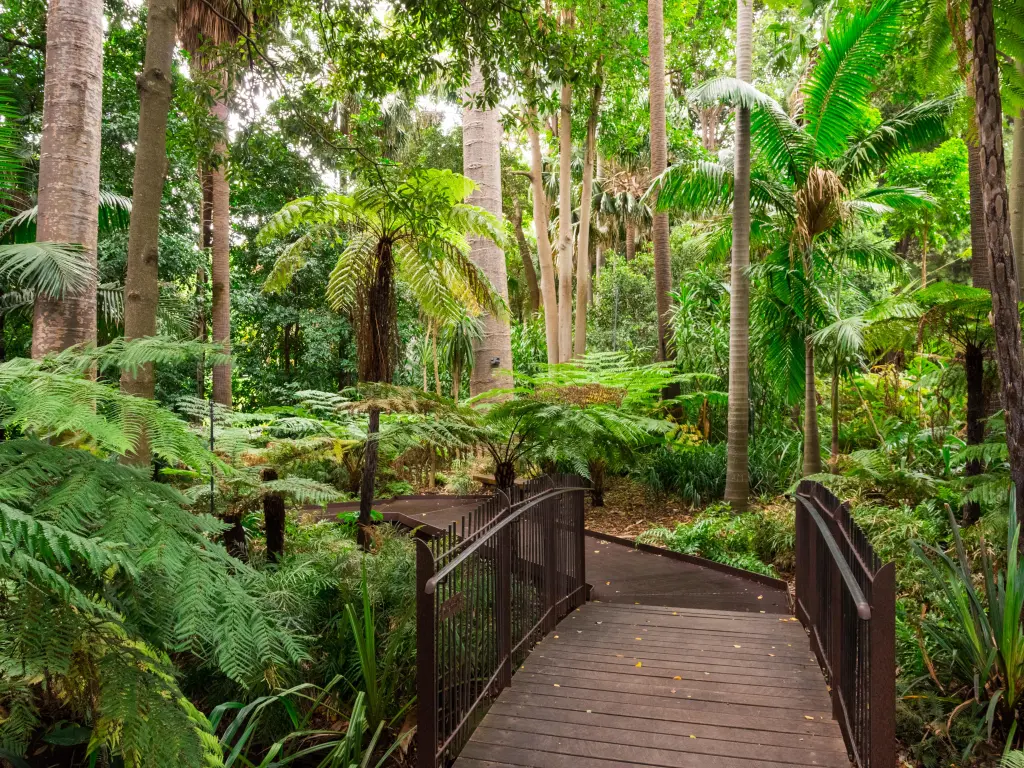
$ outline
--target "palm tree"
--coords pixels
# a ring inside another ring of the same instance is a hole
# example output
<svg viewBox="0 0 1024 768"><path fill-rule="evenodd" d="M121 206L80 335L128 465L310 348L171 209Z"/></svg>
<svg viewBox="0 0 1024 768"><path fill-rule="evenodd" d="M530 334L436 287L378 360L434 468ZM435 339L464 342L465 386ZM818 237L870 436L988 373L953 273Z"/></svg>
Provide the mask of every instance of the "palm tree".
<svg viewBox="0 0 1024 768"><path fill-rule="evenodd" d="M40 241L70 243L82 246L80 257L85 262L88 275L81 289L58 297L41 291L35 298L32 355L37 358L76 344L96 342L97 314L96 294L97 234L99 201L104 25L102 0L66 0L50 4L47 16L47 47L38 190L38 237Z"/></svg>
<svg viewBox="0 0 1024 768"><path fill-rule="evenodd" d="M816 64L803 86L802 112L799 122L774 100L742 81L734 78L716 78L697 89L692 98L702 102L726 101L751 110L751 141L756 163L750 182L753 245L772 255L777 275L800 282L806 295L801 298L804 345L804 474L817 474L821 467L814 371L814 348L809 339L815 320L814 268L829 251L822 246L842 242L842 235L856 219L890 212L897 207L929 204L928 198L918 190L893 187L870 188L870 182L891 158L944 137L953 100L926 101L896 114L866 132L858 132L858 124L878 76L894 46L902 14L902 0L880 0L868 10L839 21L829 31ZM649 194L657 196L658 206L702 213L726 211L733 201L735 182L732 170L716 162L701 161L672 167L655 181ZM799 370L795 359L790 370Z"/></svg>
<svg viewBox="0 0 1024 768"><path fill-rule="evenodd" d="M210 170L212 237L212 341L223 344L226 351L230 351L231 324L230 313L230 191L227 176L227 146L226 142L228 110L227 102L232 86L230 76L218 51L243 37L248 37L252 31L253 20L247 3L228 0L178 0L178 34L197 71L211 78L211 114L217 121L223 134L215 143L213 149L213 166ZM213 366L213 400L230 407L232 400L231 362L227 359Z"/></svg>
<svg viewBox="0 0 1024 768"><path fill-rule="evenodd" d="M478 64L474 64L471 76L467 104L463 111L463 164L465 175L476 183L476 190L470 195L470 200L500 219L502 214L501 161L500 155L501 129L498 109L482 107L477 101L484 98L484 78ZM473 341L474 359L470 389L472 395L512 385L511 331L508 319L485 315L482 319L482 333ZM474 236L471 240L473 262L479 267L504 301L508 302L508 285L505 256L501 248L492 239Z"/></svg>
<svg viewBox="0 0 1024 768"><path fill-rule="evenodd" d="M1016 513L1019 521L1024 522L1024 391L1020 388L1024 377L1024 359L1018 303L1020 294L1009 217L1006 182L996 33L992 0L971 0L971 11L973 42L973 61L972 72L975 89L975 104L981 165L986 171L982 185L988 260L991 267L992 315L999 372L1002 386L1010 470L1016 490ZM1024 552L1024 539L1017 544Z"/></svg>
<svg viewBox="0 0 1024 768"><path fill-rule="evenodd" d="M128 339L155 335L157 328L157 308L159 301L158 255L160 210L162 201L163 183L154 183L155 179L164 180L166 164L166 131L172 93L171 82L177 20L177 0L149 0L147 12L147 29L145 62L137 83L139 98L139 123L132 193L133 204L129 231L124 296L124 336ZM134 373L125 370L121 377L122 392L152 399L155 393L153 365L149 363ZM148 446L143 435L133 459L143 464L150 462Z"/></svg>
<svg viewBox="0 0 1024 768"><path fill-rule="evenodd" d="M480 318L465 310L459 317L443 326L441 333L442 356L448 367L452 380L452 399L457 405L459 401L462 373L467 370L472 371L475 364L475 348L485 332Z"/></svg>
<svg viewBox="0 0 1024 768"><path fill-rule="evenodd" d="M405 282L428 317L456 322L469 306L476 315L486 311L502 319L508 311L505 303L470 257L469 237L484 237L501 246L505 236L499 219L484 209L463 202L476 187L470 179L449 171L427 170L402 174L394 167L378 167L368 173L369 181L360 185L352 195L333 194L301 198L287 204L266 223L258 239L263 243L301 231L301 235L283 250L265 284L266 291L282 291L305 262L309 249L345 239L346 243L329 278L326 297L335 309L349 313L357 332L359 381L391 383L397 356L396 279ZM373 498L381 407L368 408L369 425L360 490L361 539L365 545Z"/></svg>
<svg viewBox="0 0 1024 768"><path fill-rule="evenodd" d="M650 111L650 163L651 177L656 178L664 172L667 164L667 132L665 108L665 61L663 0L648 0L649 89ZM652 238L654 250L656 300L658 320L658 359L663 361L669 359L670 352L668 346L670 334L669 325L670 293L673 289L669 245L669 228L668 213L663 211L654 213Z"/></svg>
<svg viewBox="0 0 1024 768"><path fill-rule="evenodd" d="M735 191L733 200L730 316L728 429L727 446L727 470L725 498L736 512L746 511L749 492L748 452L749 412L749 280L748 271L750 257L750 109L740 106L736 111L734 162ZM752 9L750 0L738 0L736 59L737 80L750 83L752 77Z"/></svg>

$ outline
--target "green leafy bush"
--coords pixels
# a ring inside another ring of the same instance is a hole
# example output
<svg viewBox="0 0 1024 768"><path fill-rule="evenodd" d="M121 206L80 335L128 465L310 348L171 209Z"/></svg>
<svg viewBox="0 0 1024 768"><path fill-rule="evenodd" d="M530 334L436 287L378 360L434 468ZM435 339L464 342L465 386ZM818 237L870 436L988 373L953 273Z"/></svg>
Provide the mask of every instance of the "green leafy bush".
<svg viewBox="0 0 1024 768"><path fill-rule="evenodd" d="M713 561L765 575L777 576L776 565L785 570L792 568L795 539L794 519L791 511L766 509L734 516L728 504L713 504L687 523L678 523L674 530L663 528L653 529L638 536L638 542L660 545L681 553L700 556Z"/></svg>

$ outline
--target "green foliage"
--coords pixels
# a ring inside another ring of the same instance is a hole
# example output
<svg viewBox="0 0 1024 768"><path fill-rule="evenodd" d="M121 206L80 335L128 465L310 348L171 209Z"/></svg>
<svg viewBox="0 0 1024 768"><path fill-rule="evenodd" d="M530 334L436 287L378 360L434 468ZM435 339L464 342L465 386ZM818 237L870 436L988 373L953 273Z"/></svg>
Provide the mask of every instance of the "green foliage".
<svg viewBox="0 0 1024 768"><path fill-rule="evenodd" d="M792 510L759 510L735 516L727 504L716 504L710 506L688 522L678 524L674 530L662 528L649 530L637 538L639 542L658 544L677 552L699 556L710 560L764 575L777 576L776 566L789 570L792 566L792 554L795 544L795 531Z"/></svg>

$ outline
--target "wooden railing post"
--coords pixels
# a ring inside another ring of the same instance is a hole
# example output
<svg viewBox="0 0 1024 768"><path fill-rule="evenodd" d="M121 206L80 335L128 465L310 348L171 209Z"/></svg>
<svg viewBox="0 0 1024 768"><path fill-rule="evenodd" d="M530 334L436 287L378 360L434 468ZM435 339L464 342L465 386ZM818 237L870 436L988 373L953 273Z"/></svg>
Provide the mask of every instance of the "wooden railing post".
<svg viewBox="0 0 1024 768"><path fill-rule="evenodd" d="M872 617L869 636L870 690L869 731L870 745L869 768L890 768L896 765L895 740L895 681L896 675L895 652L895 571L894 564L890 562L881 567L875 574L872 584Z"/></svg>
<svg viewBox="0 0 1024 768"><path fill-rule="evenodd" d="M436 659L435 613L435 594L426 594L426 583L435 574L435 563L429 544L421 540L416 540L417 558L417 757L417 768L436 768L437 736L437 705L438 701Z"/></svg>

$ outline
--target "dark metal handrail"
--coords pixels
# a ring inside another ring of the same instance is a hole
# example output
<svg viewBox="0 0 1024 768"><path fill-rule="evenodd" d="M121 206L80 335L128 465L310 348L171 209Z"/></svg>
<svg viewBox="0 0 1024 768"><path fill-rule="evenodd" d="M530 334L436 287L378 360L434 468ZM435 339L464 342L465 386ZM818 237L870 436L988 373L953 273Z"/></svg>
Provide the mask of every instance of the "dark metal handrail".
<svg viewBox="0 0 1024 768"><path fill-rule="evenodd" d="M425 594L434 594L438 582L452 572L486 543L499 531L522 517L523 513L558 495L569 492L587 490L586 486L574 486L563 488L557 488L534 497L522 500L519 504L526 504L517 510L499 518L499 522L486 529L486 535L479 536L453 560L445 566L426 582L424 589Z"/></svg>
<svg viewBox="0 0 1024 768"><path fill-rule="evenodd" d="M534 644L553 629L559 620L586 601L583 491L585 487L579 477L560 475L531 480L523 487L497 493L463 520L461 526L450 525L445 533L430 540L417 539L417 768L437 768L455 758L492 699L511 683L512 676Z"/></svg>
<svg viewBox="0 0 1024 768"><path fill-rule="evenodd" d="M835 719L839 722L852 762L860 768L894 768L896 764L895 741L895 586L894 563L881 563L865 534L854 521L849 508L819 483L802 481L796 493L796 614L809 633L811 646L828 681Z"/></svg>
<svg viewBox="0 0 1024 768"><path fill-rule="evenodd" d="M851 569L840 550L838 544L825 523L814 507L814 504L804 497L797 496L797 502L803 504L817 527L832 556L845 585L857 609L859 618L866 621L871 619L871 607L858 583Z"/></svg>

